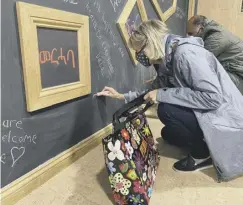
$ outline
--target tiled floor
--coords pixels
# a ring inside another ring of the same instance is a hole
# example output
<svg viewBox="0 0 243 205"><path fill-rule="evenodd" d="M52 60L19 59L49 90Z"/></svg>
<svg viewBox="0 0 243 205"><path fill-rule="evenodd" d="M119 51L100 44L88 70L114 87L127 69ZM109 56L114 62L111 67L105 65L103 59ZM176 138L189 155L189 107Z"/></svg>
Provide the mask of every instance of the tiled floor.
<svg viewBox="0 0 243 205"><path fill-rule="evenodd" d="M199 172L188 174L183 174L173 171L171 167L175 161L183 155L179 150L163 143L160 139L160 133L161 125L159 121L154 119L150 119L150 126L159 143L161 158L161 160L150 205L243 205L243 177L227 183L217 183L214 181L215 177L215 173L213 168L203 172ZM15 205L101 205L112 205L113 203L107 175L104 165L102 146L99 146L93 150L56 176L42 186L20 201Z"/></svg>

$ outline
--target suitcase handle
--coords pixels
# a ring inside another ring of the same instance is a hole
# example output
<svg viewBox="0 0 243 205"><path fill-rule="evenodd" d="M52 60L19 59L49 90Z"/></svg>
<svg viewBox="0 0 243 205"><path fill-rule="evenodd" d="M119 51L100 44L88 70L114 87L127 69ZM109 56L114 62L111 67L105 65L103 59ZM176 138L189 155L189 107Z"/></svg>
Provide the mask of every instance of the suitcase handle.
<svg viewBox="0 0 243 205"><path fill-rule="evenodd" d="M121 118L124 114L129 113L129 111L133 110L138 107L141 106L141 105L146 103L146 106L141 110L141 113L145 112L148 108L152 106L154 104L151 102L147 102L147 103L145 102L144 97L147 93L146 93L142 95L130 102L124 105L124 106L114 113L113 118L113 126L115 126L121 122L119 122L119 118Z"/></svg>

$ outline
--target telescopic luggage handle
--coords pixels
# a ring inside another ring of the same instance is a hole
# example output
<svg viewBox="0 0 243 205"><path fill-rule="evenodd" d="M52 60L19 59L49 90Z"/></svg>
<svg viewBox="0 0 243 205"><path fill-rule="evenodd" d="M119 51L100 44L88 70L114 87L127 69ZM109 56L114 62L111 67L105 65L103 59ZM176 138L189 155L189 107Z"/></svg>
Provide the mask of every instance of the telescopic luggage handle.
<svg viewBox="0 0 243 205"><path fill-rule="evenodd" d="M124 114L128 113L136 108L137 108L146 103L146 105L141 111L141 113L145 112L148 108L152 106L153 103L149 102L145 102L144 97L147 93L146 93L142 95L130 102L124 105L124 106L114 113L113 118L113 123L114 127L115 125L120 123L119 120L123 115L124 117Z"/></svg>

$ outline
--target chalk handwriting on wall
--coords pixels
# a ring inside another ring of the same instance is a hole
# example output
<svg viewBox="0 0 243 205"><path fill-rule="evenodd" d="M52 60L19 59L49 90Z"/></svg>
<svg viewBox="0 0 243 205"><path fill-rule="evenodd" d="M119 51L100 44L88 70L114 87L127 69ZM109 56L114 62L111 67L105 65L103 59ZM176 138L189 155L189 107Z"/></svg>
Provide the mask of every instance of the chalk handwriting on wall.
<svg viewBox="0 0 243 205"><path fill-rule="evenodd" d="M100 72L103 77L106 76L105 72L106 70L104 57L100 51L96 57L98 63L99 69L100 67ZM112 77L109 76L107 76L110 81L110 79Z"/></svg>
<svg viewBox="0 0 243 205"><path fill-rule="evenodd" d="M12 120L4 120L2 123L2 127L4 128L8 128L15 127L19 129L23 129L22 126L23 122L22 124L22 121Z"/></svg>
<svg viewBox="0 0 243 205"><path fill-rule="evenodd" d="M107 33L112 41L113 47L117 48L122 58L123 57L125 56L123 49L119 43L118 40L118 38L112 28L111 24L108 23L106 16L104 11L102 11L101 6L99 2L95 0L92 5L88 1L88 5L87 3L86 8L89 13L90 19L91 17L92 25L93 27L96 32L96 37L101 40L104 36ZM103 24L99 29L98 23L98 19L95 18L92 12L93 12L93 8L97 14L98 13L101 17L101 19ZM103 31L105 32L102 32Z"/></svg>
<svg viewBox="0 0 243 205"><path fill-rule="evenodd" d="M186 14L180 7L177 7L176 10L175 16L180 19L183 20L181 19L186 18L187 15Z"/></svg>
<svg viewBox="0 0 243 205"><path fill-rule="evenodd" d="M60 48L59 50L56 48L54 48L50 51L40 51L39 56L40 60L40 64L44 64L48 62L52 63L50 64L54 64L59 65L62 61L66 66L68 62L71 61L73 69L74 67L75 69L75 56L73 50L69 49L65 56L64 54L63 56L63 48Z"/></svg>
<svg viewBox="0 0 243 205"><path fill-rule="evenodd" d="M24 155L25 151L25 147L19 147L21 148L15 147L14 146L11 150L12 164L11 168L12 167L13 167L20 158Z"/></svg>
<svg viewBox="0 0 243 205"><path fill-rule="evenodd" d="M23 129L23 122L20 120L6 120L2 121L2 130L7 130L7 134L2 135L1 138L1 143L10 144L10 145L14 143L14 146L11 147L10 153L12 161L11 167L14 167L19 160L24 156L26 150L25 145L27 144L31 144L35 145L36 144L37 136L36 134L26 134L24 130ZM5 153L1 153L1 155L0 160L2 164L6 164L7 157L6 153L8 152L5 149ZM16 130L15 128L21 132L25 133L23 134L18 134L20 135L13 134L13 130L17 131Z"/></svg>
<svg viewBox="0 0 243 205"><path fill-rule="evenodd" d="M106 21L105 14L104 12L102 16L102 21L105 27L104 28L105 32L110 35L113 45L113 46L117 48L121 55L121 57L124 57L125 54L124 54L123 50L118 41L118 39L113 30L111 24L110 24Z"/></svg>
<svg viewBox="0 0 243 205"><path fill-rule="evenodd" d="M100 28L98 28L98 24L97 20L93 14L92 13L91 7L89 1L88 4L86 6L86 10L88 11L89 15L92 25L93 28L96 33L96 37L99 39L103 38L102 37Z"/></svg>
<svg viewBox="0 0 243 205"><path fill-rule="evenodd" d="M122 58L123 57L125 56L123 49L119 43L118 38L112 28L111 24L108 23L105 12L102 10L101 5L97 0L93 1L91 1L86 4L86 11L87 11L91 21L91 24L97 39L98 40L100 45L101 45L96 56L96 57L98 64L100 70L98 71L101 75L101 76L110 80L114 74L115 70L115 68L113 65L111 57L111 51L110 51L112 47L117 49ZM96 17L95 14L99 14L100 18ZM110 39L110 43L106 40L106 39ZM109 37L106 36L108 35Z"/></svg>
<svg viewBox="0 0 243 205"><path fill-rule="evenodd" d="M110 46L105 40L102 44L103 52L99 52L97 56L96 57L96 58L98 62L98 64L101 70L101 74L104 78L106 76L109 80L111 79L114 73L114 68L112 64L109 49L110 51ZM108 69L106 68L105 70L105 66L108 65Z"/></svg>
<svg viewBox="0 0 243 205"><path fill-rule="evenodd" d="M126 28L128 32L129 36L131 36L133 30L138 26L140 18L139 14L137 14L134 21L132 21L129 17L126 23Z"/></svg>
<svg viewBox="0 0 243 205"><path fill-rule="evenodd" d="M62 0L66 3L74 4L78 4L79 3L78 0Z"/></svg>
<svg viewBox="0 0 243 205"><path fill-rule="evenodd" d="M121 4L122 0L110 0L110 2L113 8L114 12L116 12L116 10L119 6Z"/></svg>
<svg viewBox="0 0 243 205"><path fill-rule="evenodd" d="M36 135L27 135L19 136L13 135L11 130L10 129L6 135L2 135L1 138L2 142L5 143L16 143L14 144L23 143L31 143L36 144L37 135L36 137Z"/></svg>
<svg viewBox="0 0 243 205"><path fill-rule="evenodd" d="M5 164L6 156L6 154L4 152L2 155L1 153L0 159L1 163Z"/></svg>

